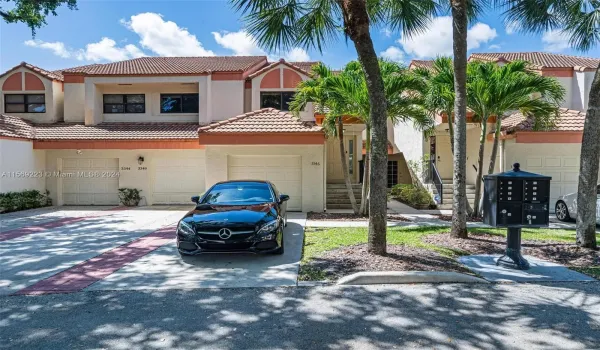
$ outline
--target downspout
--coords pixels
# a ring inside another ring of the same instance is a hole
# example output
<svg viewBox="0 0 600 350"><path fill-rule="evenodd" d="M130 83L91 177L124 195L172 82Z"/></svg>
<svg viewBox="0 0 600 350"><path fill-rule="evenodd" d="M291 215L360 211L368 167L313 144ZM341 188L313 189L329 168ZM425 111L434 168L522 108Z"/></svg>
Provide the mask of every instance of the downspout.
<svg viewBox="0 0 600 350"><path fill-rule="evenodd" d="M327 164L327 139L325 139L323 153L323 206L324 210L322 211L326 212L327 210L327 204L326 200L327 190L327 170L326 172Z"/></svg>

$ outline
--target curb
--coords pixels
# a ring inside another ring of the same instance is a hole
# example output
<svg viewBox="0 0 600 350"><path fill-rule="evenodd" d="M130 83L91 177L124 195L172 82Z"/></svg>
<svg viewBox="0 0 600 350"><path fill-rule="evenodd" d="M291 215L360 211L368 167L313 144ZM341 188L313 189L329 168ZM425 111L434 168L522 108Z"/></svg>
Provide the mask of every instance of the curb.
<svg viewBox="0 0 600 350"><path fill-rule="evenodd" d="M401 284L424 283L491 283L481 278L455 272L418 271L383 271L381 272L359 272L342 278L336 283L339 285L357 285L380 284Z"/></svg>

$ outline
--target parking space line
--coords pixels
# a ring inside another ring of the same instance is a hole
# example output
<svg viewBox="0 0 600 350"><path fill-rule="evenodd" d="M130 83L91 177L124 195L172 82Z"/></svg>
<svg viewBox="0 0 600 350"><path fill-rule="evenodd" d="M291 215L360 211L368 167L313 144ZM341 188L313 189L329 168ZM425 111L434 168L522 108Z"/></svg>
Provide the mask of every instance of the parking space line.
<svg viewBox="0 0 600 350"><path fill-rule="evenodd" d="M70 293L79 291L104 278L128 264L137 260L173 240L175 236L176 224L170 224L155 231L123 245L112 249L106 252L47 278L14 293L14 295L36 295L62 293Z"/></svg>
<svg viewBox="0 0 600 350"><path fill-rule="evenodd" d="M69 217L42 223L1 232L0 233L0 242L29 235L32 234L44 232L51 229L86 220L91 218L110 215L114 212L130 209L127 207L120 206L108 209L90 215L78 217Z"/></svg>

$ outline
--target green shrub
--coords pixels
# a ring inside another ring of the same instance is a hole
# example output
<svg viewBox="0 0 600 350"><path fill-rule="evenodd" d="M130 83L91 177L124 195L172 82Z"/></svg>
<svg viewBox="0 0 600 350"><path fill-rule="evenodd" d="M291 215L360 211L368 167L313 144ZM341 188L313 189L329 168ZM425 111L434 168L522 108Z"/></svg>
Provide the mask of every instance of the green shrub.
<svg viewBox="0 0 600 350"><path fill-rule="evenodd" d="M120 188L119 190L118 188L119 194L119 198L121 203L126 206L138 206L138 205L141 200L140 192L142 192L141 190L133 188Z"/></svg>
<svg viewBox="0 0 600 350"><path fill-rule="evenodd" d="M48 206L52 206L52 202L49 196L49 191L41 192L37 190L24 190L26 191L14 192L0 193L0 213L7 212L11 212Z"/></svg>
<svg viewBox="0 0 600 350"><path fill-rule="evenodd" d="M417 187L411 184L399 184L394 186L391 190L391 197L413 207L420 208L427 208L433 205L433 202L430 193L426 189Z"/></svg>

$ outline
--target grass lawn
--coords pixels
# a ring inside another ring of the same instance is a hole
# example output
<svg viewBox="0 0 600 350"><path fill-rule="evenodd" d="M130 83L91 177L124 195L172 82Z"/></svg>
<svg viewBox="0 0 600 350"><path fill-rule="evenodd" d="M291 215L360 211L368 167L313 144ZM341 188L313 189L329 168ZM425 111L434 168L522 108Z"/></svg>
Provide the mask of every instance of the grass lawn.
<svg viewBox="0 0 600 350"><path fill-rule="evenodd" d="M311 260L328 251L347 246L367 243L367 228L346 227L334 228L309 228L305 232L305 239L301 264L305 267L300 269L300 280L316 280L326 278L325 273L306 266ZM388 227L387 238L388 245L400 245L431 250L443 256L454 258L468 253L468 252L423 242L422 238L426 236L448 232L449 227ZM575 230L549 229L522 229L522 240L531 240L552 241L564 243L575 243ZM469 228L469 235L490 234L501 236L506 236L506 229L478 228ZM583 267L576 270L600 279L600 267Z"/></svg>

